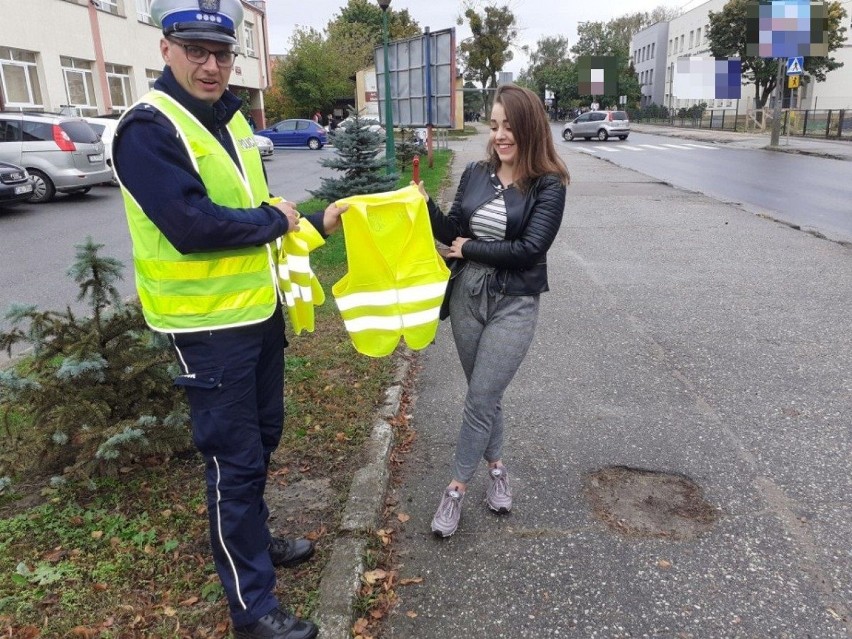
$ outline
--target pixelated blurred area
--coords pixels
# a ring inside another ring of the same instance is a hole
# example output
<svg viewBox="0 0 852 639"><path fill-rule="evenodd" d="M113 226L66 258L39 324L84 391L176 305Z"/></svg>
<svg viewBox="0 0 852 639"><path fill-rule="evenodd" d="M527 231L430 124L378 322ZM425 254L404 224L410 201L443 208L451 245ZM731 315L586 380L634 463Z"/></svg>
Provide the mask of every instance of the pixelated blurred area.
<svg viewBox="0 0 852 639"><path fill-rule="evenodd" d="M618 94L618 64L616 56L579 56L576 62L578 74L578 94L586 96L613 96Z"/></svg>
<svg viewBox="0 0 852 639"><path fill-rule="evenodd" d="M678 99L737 99L741 98L742 80L742 61L738 59L718 59L710 57L696 56L680 58L676 61L672 92Z"/></svg>
<svg viewBox="0 0 852 639"><path fill-rule="evenodd" d="M747 4L746 45L746 56L766 58L780 58L802 56L812 56L819 57L828 55L828 23L825 2L813 0L756 0Z"/></svg>

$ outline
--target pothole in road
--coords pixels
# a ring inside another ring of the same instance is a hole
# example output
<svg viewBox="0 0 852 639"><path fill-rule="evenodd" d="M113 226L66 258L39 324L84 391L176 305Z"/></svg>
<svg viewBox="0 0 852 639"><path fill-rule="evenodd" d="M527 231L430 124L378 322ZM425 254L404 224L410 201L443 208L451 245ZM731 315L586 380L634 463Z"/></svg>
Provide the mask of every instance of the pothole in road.
<svg viewBox="0 0 852 639"><path fill-rule="evenodd" d="M586 482L586 493L597 517L611 529L623 535L670 538L675 539L690 539L711 529L719 516L719 511L706 501L701 487L686 476L620 466L602 468L589 475Z"/></svg>

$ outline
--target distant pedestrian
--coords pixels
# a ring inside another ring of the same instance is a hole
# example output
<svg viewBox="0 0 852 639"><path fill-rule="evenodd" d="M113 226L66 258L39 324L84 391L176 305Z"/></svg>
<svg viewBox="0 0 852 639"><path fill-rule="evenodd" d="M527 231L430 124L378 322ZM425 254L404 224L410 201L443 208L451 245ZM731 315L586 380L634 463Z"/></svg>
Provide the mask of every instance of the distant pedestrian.
<svg viewBox="0 0 852 639"><path fill-rule="evenodd" d="M500 513L512 510L512 495L503 458L502 396L523 361L534 336L539 306L539 294L548 290L546 256L561 224L569 175L554 146L547 114L537 94L510 83L497 88L491 113L487 160L469 165L464 172L450 212L445 216L419 183L422 194L426 197L434 236L449 247L448 256L453 273L447 303L456 348L468 383L451 480L444 490L431 525L432 532L444 538L453 534L458 527L464 495L482 457L487 462L490 476L485 501L491 510Z"/></svg>
<svg viewBox="0 0 852 639"><path fill-rule="evenodd" d="M313 121L319 124L321 124L322 120L322 116L319 110L317 110L313 116Z"/></svg>

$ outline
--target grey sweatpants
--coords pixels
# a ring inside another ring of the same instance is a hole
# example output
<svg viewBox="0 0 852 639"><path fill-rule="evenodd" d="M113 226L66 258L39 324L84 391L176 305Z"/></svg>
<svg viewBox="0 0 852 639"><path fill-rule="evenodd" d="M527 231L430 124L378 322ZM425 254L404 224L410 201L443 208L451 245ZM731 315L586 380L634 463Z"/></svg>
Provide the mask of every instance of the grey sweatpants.
<svg viewBox="0 0 852 639"><path fill-rule="evenodd" d="M491 462L501 460L504 435L501 404L503 395L526 355L534 335L539 310L539 295L513 296L489 293L488 284L494 270L471 262L457 276L450 301L450 318L456 347L468 384L460 431L455 454L454 479L466 484L473 478L480 459Z"/></svg>

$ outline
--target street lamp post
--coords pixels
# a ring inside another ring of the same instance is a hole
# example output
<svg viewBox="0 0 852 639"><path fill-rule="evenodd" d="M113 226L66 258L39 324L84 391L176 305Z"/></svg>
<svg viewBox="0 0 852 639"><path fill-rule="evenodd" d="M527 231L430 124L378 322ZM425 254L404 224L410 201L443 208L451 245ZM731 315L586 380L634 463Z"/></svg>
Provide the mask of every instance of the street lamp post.
<svg viewBox="0 0 852 639"><path fill-rule="evenodd" d="M386 143L386 155L387 173L396 173L395 150L395 145L393 129L393 113L391 97L391 82L389 64L388 41L388 20L387 13L391 0L377 0L383 12L383 47L384 71L385 115Z"/></svg>

